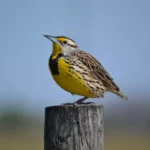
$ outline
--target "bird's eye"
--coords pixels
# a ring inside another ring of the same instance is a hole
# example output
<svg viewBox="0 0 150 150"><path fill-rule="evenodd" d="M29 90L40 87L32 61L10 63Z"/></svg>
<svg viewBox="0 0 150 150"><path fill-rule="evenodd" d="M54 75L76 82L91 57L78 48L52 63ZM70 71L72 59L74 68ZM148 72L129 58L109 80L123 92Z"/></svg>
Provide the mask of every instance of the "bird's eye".
<svg viewBox="0 0 150 150"><path fill-rule="evenodd" d="M65 41L63 41L64 44L68 44L67 43L66 39Z"/></svg>

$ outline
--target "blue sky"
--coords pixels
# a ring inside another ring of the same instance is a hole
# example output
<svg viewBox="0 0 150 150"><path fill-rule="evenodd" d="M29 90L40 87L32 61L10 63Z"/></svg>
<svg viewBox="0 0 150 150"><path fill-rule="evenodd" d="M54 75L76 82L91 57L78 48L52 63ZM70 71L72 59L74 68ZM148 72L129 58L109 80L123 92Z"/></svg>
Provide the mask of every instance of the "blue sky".
<svg viewBox="0 0 150 150"><path fill-rule="evenodd" d="M0 77L0 92L1 102L10 105L15 105L19 102L16 100L11 101L9 100L3 101L2 97L20 96L25 98L20 103L40 108L49 105L55 105L66 102L71 101L73 102L79 98L78 96L74 96L64 91L56 85L51 76L48 69L48 60L52 49L51 42L46 39L42 34L57 35L64 35L74 39L81 49L95 56L112 76L125 94L130 97L134 94L149 94L150 82L150 58L150 8L149 10L150 1L146 0L141 1L139 0L100 0L82 0L84 1L76 0L77 1L71 0L56 1L48 0L43 1L37 0L25 0L27 1L15 0L11 1L5 0L0 0L0 44L0 66L1 70ZM122 101L118 97L112 94L106 94L105 100L97 100L94 102L102 102L107 105L110 105L111 99L118 99L114 102Z"/></svg>

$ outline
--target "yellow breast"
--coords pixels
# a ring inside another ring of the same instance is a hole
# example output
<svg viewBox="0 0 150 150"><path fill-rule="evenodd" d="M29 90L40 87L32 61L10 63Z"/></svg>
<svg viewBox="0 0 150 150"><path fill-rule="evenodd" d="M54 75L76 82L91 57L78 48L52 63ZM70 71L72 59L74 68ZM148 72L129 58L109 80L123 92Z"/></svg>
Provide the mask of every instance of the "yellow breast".
<svg viewBox="0 0 150 150"><path fill-rule="evenodd" d="M87 87L86 86L85 81L84 81L82 76L74 70L72 69L71 68L69 63L67 63L63 57L60 57L57 62L57 71L55 70L57 73L56 75L56 73L52 71L52 65L51 66L49 62L50 71L52 75L53 78L60 87L69 92L73 94L75 94L88 97L94 97L94 95L91 90ZM56 70L56 65L55 68ZM50 63L52 64L52 62Z"/></svg>

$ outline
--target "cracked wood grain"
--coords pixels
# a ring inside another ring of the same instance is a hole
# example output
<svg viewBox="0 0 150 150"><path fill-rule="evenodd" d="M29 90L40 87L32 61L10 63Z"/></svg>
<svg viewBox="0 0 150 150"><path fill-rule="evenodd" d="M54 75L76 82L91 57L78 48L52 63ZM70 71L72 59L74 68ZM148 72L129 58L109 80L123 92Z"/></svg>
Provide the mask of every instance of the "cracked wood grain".
<svg viewBox="0 0 150 150"><path fill-rule="evenodd" d="M65 105L67 106L61 106L47 107L45 110L45 121L44 146L44 150L104 150L104 125L103 110L103 106L99 105L79 105L75 106L69 105Z"/></svg>

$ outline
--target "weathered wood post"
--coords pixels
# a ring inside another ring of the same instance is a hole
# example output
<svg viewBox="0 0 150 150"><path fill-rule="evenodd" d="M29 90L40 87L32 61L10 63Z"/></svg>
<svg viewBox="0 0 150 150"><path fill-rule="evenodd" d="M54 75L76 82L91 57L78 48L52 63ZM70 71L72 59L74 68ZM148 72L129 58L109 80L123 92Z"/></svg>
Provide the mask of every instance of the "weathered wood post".
<svg viewBox="0 0 150 150"><path fill-rule="evenodd" d="M44 150L104 150L104 125L103 110L103 106L101 105L92 105L86 104L88 105L83 104L85 105L79 105L75 106L71 105L60 106L48 107L45 110L45 126L44 145Z"/></svg>

